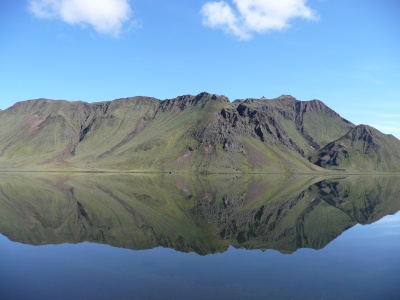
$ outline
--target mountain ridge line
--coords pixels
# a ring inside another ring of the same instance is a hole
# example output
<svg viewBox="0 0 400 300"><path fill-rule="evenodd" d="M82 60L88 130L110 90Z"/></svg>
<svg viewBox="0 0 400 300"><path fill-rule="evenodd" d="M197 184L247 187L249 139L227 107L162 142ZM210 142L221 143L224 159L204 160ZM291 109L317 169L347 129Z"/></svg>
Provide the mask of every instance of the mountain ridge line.
<svg viewBox="0 0 400 300"><path fill-rule="evenodd" d="M273 99L261 98L238 99L231 102L224 96L204 92L197 95L185 95L163 100L152 97L138 96L98 102L55 100L41 98L32 100L21 101L0 112L0 168L4 170L13 169L46 169L119 170L123 171L213 173L288 173L331 172L362 173L366 172L381 173L400 173L400 141L391 135L386 135L367 125L355 125L318 100L301 101L289 95L283 95Z"/></svg>

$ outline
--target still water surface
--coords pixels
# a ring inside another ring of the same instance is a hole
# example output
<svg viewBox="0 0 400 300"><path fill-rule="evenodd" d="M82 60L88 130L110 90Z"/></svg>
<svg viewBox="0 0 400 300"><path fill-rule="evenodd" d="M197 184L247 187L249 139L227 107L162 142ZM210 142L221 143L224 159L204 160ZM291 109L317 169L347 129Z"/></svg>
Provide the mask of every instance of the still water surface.
<svg viewBox="0 0 400 300"><path fill-rule="evenodd" d="M0 177L0 299L400 299L400 212L400 177L355 177L328 179L304 177L295 178L265 177L227 177L183 178L162 176L100 175L96 176L40 174L27 176L8 174Z"/></svg>

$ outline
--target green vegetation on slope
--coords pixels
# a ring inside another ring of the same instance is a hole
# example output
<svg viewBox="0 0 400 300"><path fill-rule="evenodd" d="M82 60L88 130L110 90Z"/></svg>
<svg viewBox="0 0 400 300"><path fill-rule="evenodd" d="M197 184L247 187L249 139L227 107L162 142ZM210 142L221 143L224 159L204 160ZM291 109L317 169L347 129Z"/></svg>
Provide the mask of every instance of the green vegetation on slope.
<svg viewBox="0 0 400 300"><path fill-rule="evenodd" d="M365 125L360 125L349 131L346 135L327 145L312 157L311 161L320 166L325 168L336 169L344 169L349 172L358 173L392 173L399 172L400 150L400 141L393 136L384 134L372 127Z"/></svg>
<svg viewBox="0 0 400 300"><path fill-rule="evenodd" d="M24 170L79 170L102 171L210 173L301 173L330 172L338 169L387 172L400 172L399 141L394 138L374 138L379 149L384 148L377 157L352 155L350 160L332 160L332 155L326 152L327 147L332 147L331 141L339 141L343 144L356 127L318 100L299 101L289 95L273 99L255 99L237 100L232 103L225 97L201 92L198 96L186 95L163 101L148 97L135 97L95 103L56 101L42 99L20 102L0 113L0 169L5 170L15 169ZM357 144L353 142L345 147L348 153L359 151Z"/></svg>

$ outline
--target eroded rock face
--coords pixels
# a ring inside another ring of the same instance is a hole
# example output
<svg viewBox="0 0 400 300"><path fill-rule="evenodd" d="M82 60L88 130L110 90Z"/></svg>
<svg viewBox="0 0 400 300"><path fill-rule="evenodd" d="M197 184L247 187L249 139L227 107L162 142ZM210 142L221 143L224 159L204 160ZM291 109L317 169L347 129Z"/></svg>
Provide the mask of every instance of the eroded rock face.
<svg viewBox="0 0 400 300"><path fill-rule="evenodd" d="M325 145L327 140L339 138L350 130L354 125L341 117L335 112L318 100L306 101L299 101L290 96L283 96L272 100L262 99L235 100L231 106L221 108L211 122L192 130L192 137L197 140L199 145L221 145L224 151L234 153L242 153L247 156L248 161L254 161L251 152L246 150L255 148L245 143L244 139L255 139L265 144L289 149L298 153L305 158ZM311 118L318 119L324 119L324 128L312 128ZM337 129L329 134L326 127L334 127Z"/></svg>

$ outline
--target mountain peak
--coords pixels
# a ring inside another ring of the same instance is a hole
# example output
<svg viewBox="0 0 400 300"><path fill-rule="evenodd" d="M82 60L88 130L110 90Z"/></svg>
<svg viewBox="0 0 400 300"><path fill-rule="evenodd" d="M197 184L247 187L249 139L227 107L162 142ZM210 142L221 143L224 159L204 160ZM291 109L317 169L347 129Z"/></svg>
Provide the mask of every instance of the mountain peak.
<svg viewBox="0 0 400 300"><path fill-rule="evenodd" d="M347 133L346 136L354 141L359 140L363 140L368 142L372 142L374 137L374 136L383 134L376 129L368 125L362 124L356 126Z"/></svg>
<svg viewBox="0 0 400 300"><path fill-rule="evenodd" d="M281 100L291 100L300 101L298 100L294 97L291 95L284 94L274 99Z"/></svg>

